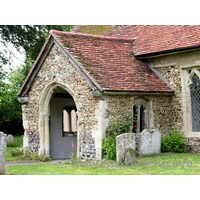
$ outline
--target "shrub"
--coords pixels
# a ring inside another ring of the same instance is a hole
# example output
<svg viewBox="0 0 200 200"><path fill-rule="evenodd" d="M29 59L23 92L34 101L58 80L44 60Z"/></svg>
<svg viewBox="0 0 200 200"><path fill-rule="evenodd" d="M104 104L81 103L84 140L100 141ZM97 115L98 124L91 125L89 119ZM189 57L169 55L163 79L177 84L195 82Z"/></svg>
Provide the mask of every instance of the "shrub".
<svg viewBox="0 0 200 200"><path fill-rule="evenodd" d="M17 157L23 155L23 152L21 151L11 151L11 157Z"/></svg>
<svg viewBox="0 0 200 200"><path fill-rule="evenodd" d="M30 154L29 150L26 150L24 154L24 158L27 160L39 161L46 162L50 162L52 159L45 155L38 155L38 152L36 152L31 155Z"/></svg>
<svg viewBox="0 0 200 200"><path fill-rule="evenodd" d="M116 136L119 135L123 133L130 132L130 130L132 127L134 121L133 118L129 112L124 112L122 116L122 117L121 121L120 119L113 118L113 119L109 125L106 130L107 136L114 136L112 135Z"/></svg>
<svg viewBox="0 0 200 200"><path fill-rule="evenodd" d="M186 140L183 136L183 134L179 133L177 129L178 128L173 127L173 129L169 131L169 135L165 136L167 137L162 137L161 140L161 152L168 152L181 153L185 153L189 152L190 148L190 147L185 148L185 144Z"/></svg>
<svg viewBox="0 0 200 200"><path fill-rule="evenodd" d="M104 153L102 153L105 158L111 160L115 160L116 158L116 136L110 136L103 139L103 147L102 152Z"/></svg>
<svg viewBox="0 0 200 200"><path fill-rule="evenodd" d="M121 134L124 133L130 132L131 127L132 128L134 120L130 113L126 112L123 115L121 120L119 119L113 119L109 125L106 130L106 138L103 139L103 145L102 152L103 156L107 159L114 160L116 160L116 136Z"/></svg>

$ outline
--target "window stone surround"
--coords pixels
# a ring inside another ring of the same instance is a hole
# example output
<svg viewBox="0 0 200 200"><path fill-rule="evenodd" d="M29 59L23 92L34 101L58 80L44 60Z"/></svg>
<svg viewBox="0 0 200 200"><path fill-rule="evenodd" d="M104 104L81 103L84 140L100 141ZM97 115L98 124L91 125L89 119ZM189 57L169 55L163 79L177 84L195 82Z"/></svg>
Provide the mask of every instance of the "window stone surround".
<svg viewBox="0 0 200 200"><path fill-rule="evenodd" d="M183 100L183 113L184 125L184 129L185 137L190 138L200 138L200 132L193 132L192 129L192 117L191 104L190 87L192 83L192 78L195 73L200 79L200 74L199 69L200 71L200 65L192 65L190 66L183 66L181 67L182 71L181 72L182 82L183 88L182 86Z"/></svg>
<svg viewBox="0 0 200 200"><path fill-rule="evenodd" d="M195 69L199 69L200 65L200 50L198 49L196 50L192 50L185 52L177 52L176 54L166 55L161 56L148 59L148 63L154 70L159 72L171 85L174 90L175 94L171 99L172 107L171 117L172 117L171 121L171 125L177 127L179 131L183 133L186 140L187 138L186 145L191 145L191 153L200 154L200 132L192 132L192 126L191 105L190 96L189 83L192 77L192 72L189 78L189 71L195 71Z"/></svg>
<svg viewBox="0 0 200 200"><path fill-rule="evenodd" d="M154 128L153 115L151 103L153 102L149 102L142 98L137 98L139 99L135 99L133 103L133 107L136 106L138 106L140 108L142 105L145 108L144 113L144 120L145 126L144 124L144 129ZM140 117L138 113L137 119L138 123L140 121ZM136 128L139 129L139 127ZM143 131L142 129L141 131Z"/></svg>

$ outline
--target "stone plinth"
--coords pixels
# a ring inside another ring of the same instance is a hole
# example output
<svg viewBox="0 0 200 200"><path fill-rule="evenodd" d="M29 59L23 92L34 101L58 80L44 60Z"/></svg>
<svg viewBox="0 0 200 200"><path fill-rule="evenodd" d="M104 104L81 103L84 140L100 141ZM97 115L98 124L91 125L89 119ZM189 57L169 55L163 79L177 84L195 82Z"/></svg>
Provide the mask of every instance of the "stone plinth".
<svg viewBox="0 0 200 200"><path fill-rule="evenodd" d="M116 151L117 161L119 162L123 162L130 163L135 161L135 134L133 133L125 133L116 137Z"/></svg>
<svg viewBox="0 0 200 200"><path fill-rule="evenodd" d="M155 154L160 154L161 144L161 136L160 132L156 129L145 129L140 133L139 150L139 155L141 156Z"/></svg>
<svg viewBox="0 0 200 200"><path fill-rule="evenodd" d="M5 172L5 166L6 150L6 137L7 135L2 132L0 132L0 174L4 174Z"/></svg>

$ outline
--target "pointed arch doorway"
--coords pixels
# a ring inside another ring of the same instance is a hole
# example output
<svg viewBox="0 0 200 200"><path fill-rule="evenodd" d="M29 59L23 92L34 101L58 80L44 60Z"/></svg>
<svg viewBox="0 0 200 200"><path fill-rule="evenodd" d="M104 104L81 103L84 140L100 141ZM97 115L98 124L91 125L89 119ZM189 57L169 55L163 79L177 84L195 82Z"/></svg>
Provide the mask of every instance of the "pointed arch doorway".
<svg viewBox="0 0 200 200"><path fill-rule="evenodd" d="M76 111L77 111L75 103L72 97L67 91L63 89L58 87L52 97L50 105L50 154L52 159L69 159L71 155L72 149L72 142L74 146L76 150L77 144L77 140L76 115Z"/></svg>
<svg viewBox="0 0 200 200"><path fill-rule="evenodd" d="M72 149L72 141L78 155L77 148L77 144L79 128L77 125L78 116L76 111L78 110L77 104L77 99L74 98L73 93L69 90L67 86L54 82L46 87L43 92L40 100L39 109L39 130L40 140L39 155L47 155L54 159L69 159L71 155Z"/></svg>

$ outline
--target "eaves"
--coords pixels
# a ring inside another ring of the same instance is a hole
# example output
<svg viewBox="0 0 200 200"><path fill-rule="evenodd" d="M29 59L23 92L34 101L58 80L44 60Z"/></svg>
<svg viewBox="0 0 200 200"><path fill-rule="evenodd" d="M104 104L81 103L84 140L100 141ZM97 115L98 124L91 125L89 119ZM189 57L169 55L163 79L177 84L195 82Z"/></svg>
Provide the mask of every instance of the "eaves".
<svg viewBox="0 0 200 200"><path fill-rule="evenodd" d="M173 49L161 51L144 54L139 54L134 56L139 60L147 59L152 58L159 57L167 55L182 53L191 51L198 50L200 49L200 45L193 45L195 46L184 47Z"/></svg>

